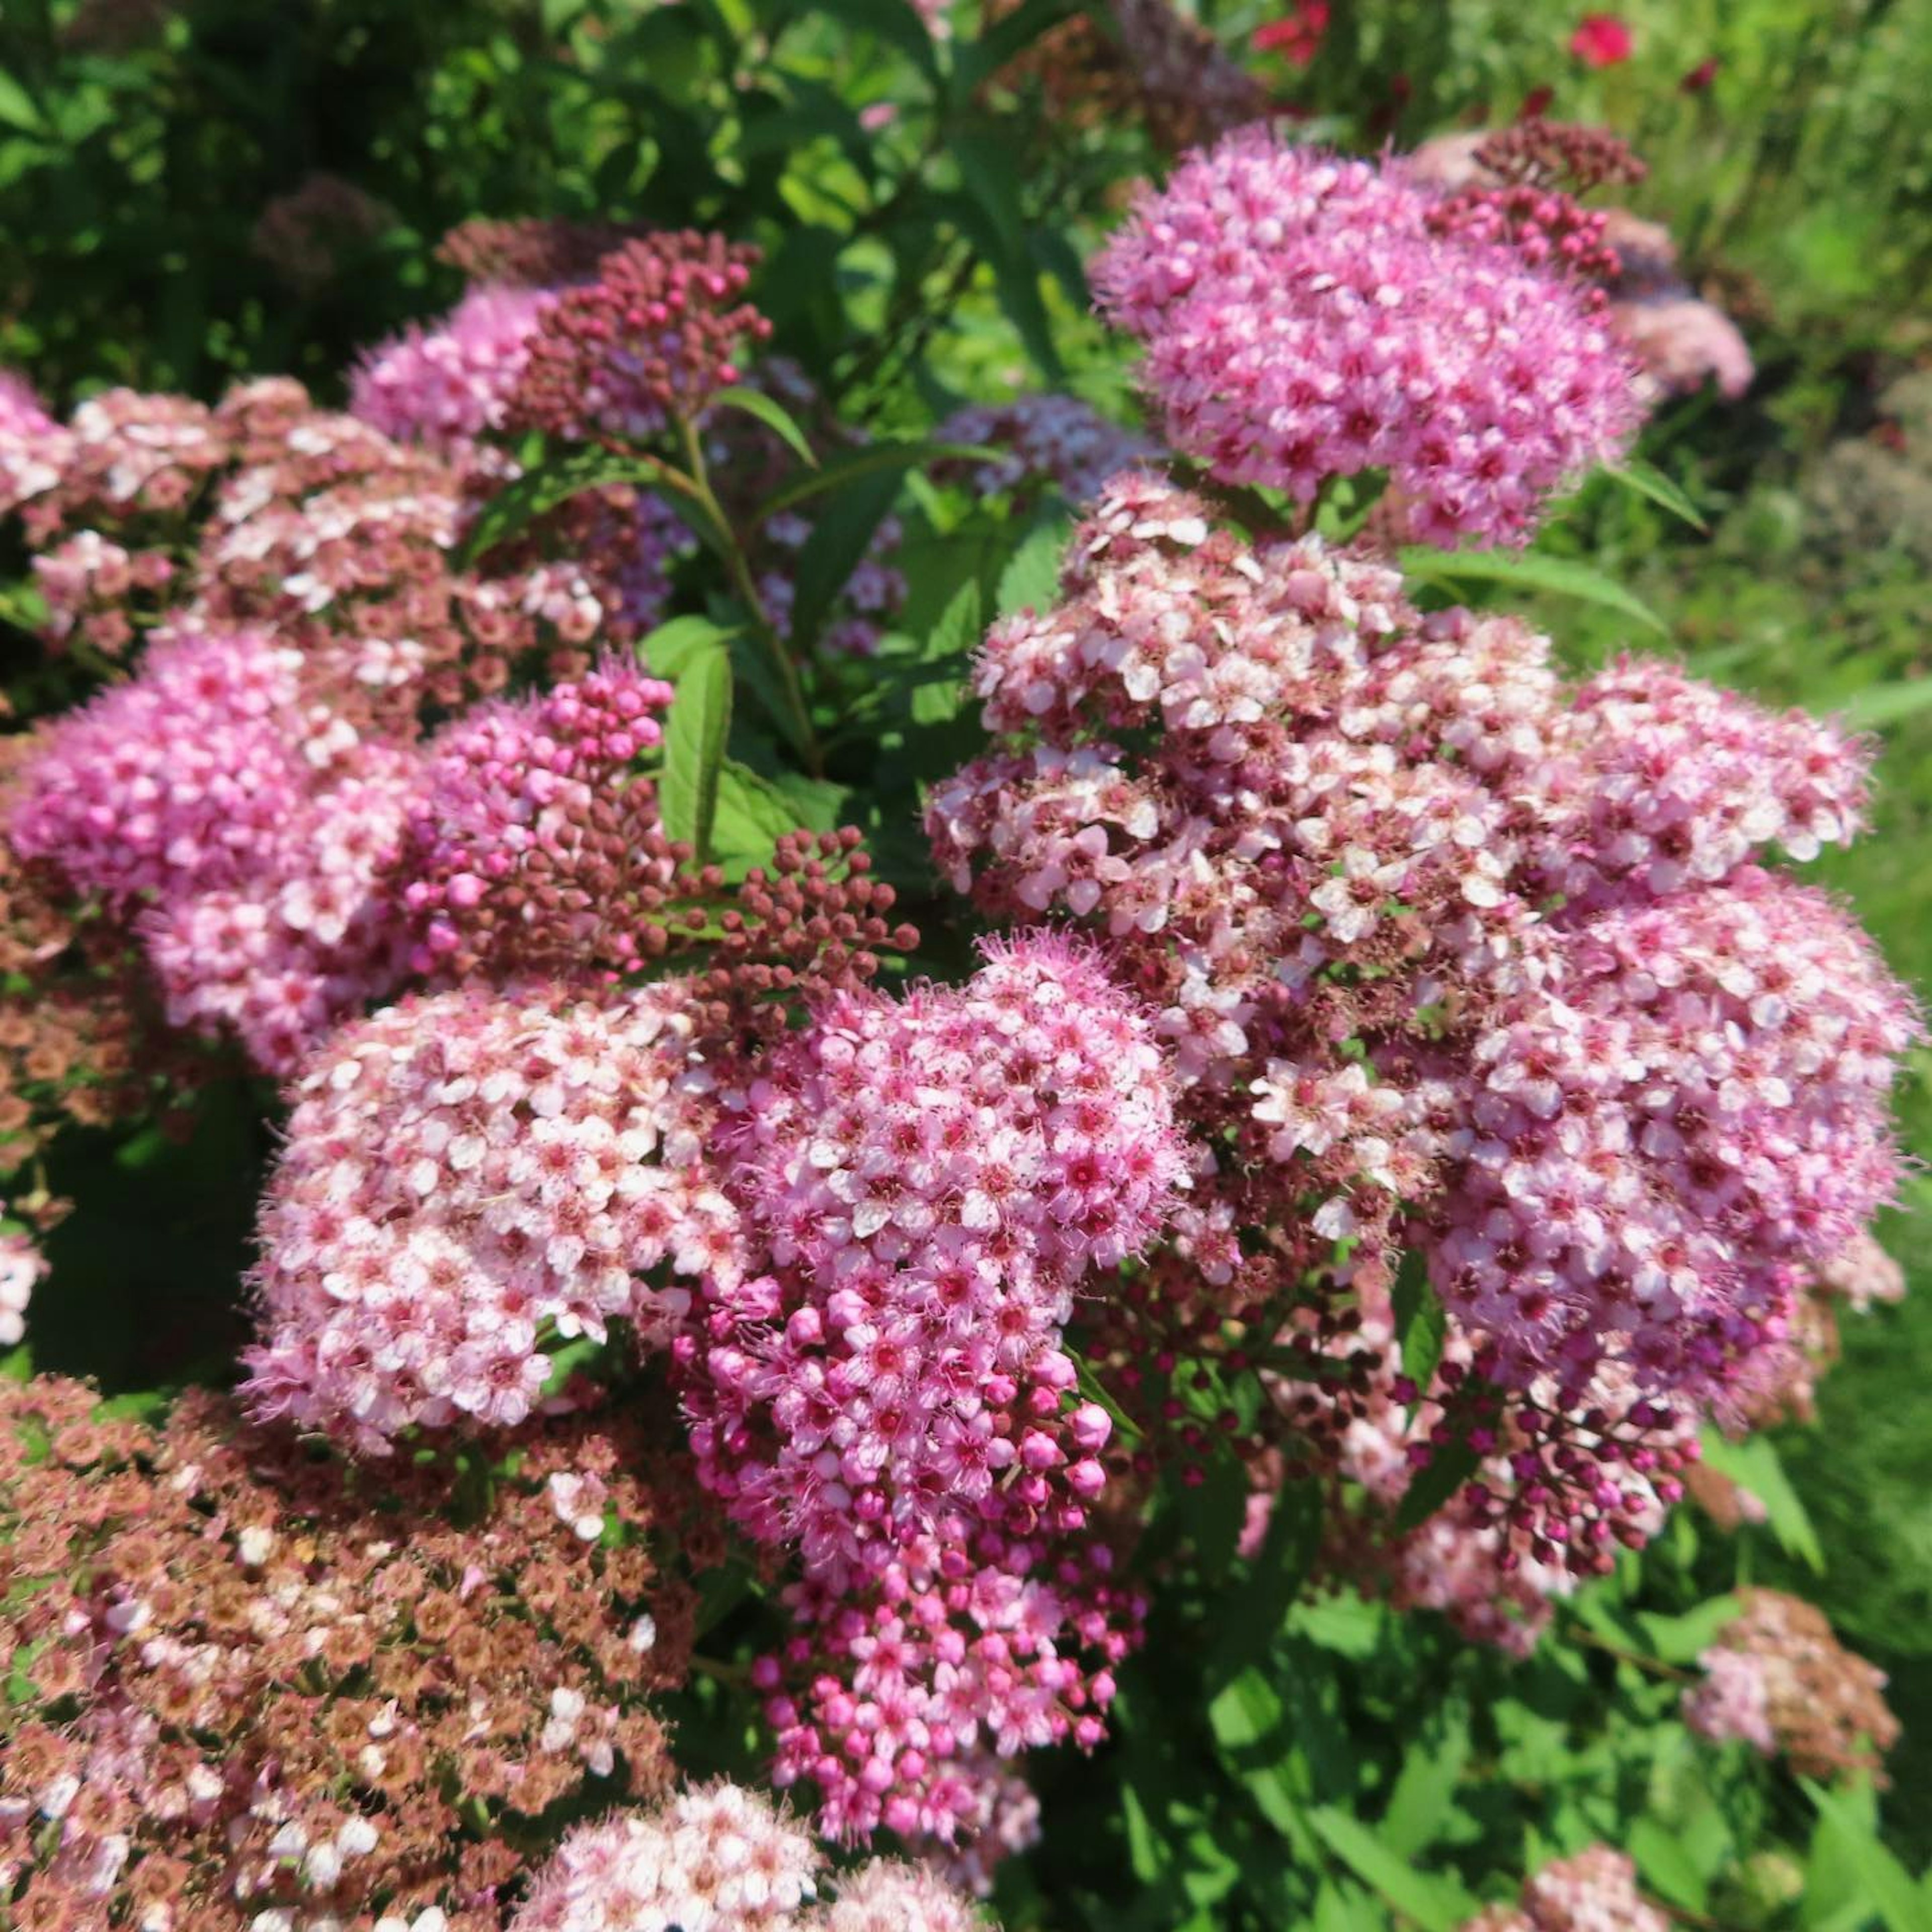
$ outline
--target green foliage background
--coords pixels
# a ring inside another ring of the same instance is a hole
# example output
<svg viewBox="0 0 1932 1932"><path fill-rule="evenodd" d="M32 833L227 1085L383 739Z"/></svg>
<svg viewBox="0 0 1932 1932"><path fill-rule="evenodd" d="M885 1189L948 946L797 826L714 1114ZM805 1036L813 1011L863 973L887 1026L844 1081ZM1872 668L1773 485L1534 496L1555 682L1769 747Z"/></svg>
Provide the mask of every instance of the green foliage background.
<svg viewBox="0 0 1932 1932"><path fill-rule="evenodd" d="M65 400L115 381L212 394L238 373L290 370L332 399L354 350L457 292L433 244L468 215L575 214L722 227L768 249L757 293L787 351L875 432L920 434L955 401L1051 385L1124 408L1130 372L1088 314L1081 263L1127 183L1157 164L1135 128L1056 126L1030 89L988 88L1004 59L1066 9L1031 0L998 28L935 44L902 0L791 8L764 1L194 0L176 8L8 0L0 8L0 357ZM1125 1676L1120 1738L1098 1756L1044 1765L1045 1844L1002 1880L1006 1924L1040 1932L1449 1928L1546 1856L1601 1838L1633 1852L1647 1888L1692 1926L1925 1932L1932 1905L1932 1184L1916 1177L1883 1235L1916 1278L1906 1303L1852 1324L1816 1426L1779 1436L1766 1528L1724 1538L1686 1508L1657 1546L1562 1611L1558 1633L1522 1666L1464 1645L1433 1620L1298 1591L1322 1527L1286 1509L1258 1560L1237 1562L1226 1486L1162 1516L1177 1563L1146 1652ZM1706 528L1600 479L1570 505L1536 554L1588 566L1641 599L1694 669L1780 700L1845 711L1885 734L1876 831L1824 867L1916 985L1932 986L1932 698L1924 620L1932 550L1932 376L1895 388L1932 350L1932 11L1922 0L1633 0L1634 61L1592 74L1567 54L1570 11L1481 0L1338 0L1322 54L1305 74L1256 59L1328 138L1365 146L1506 117L1546 86L1556 116L1611 122L1653 163L1636 203L1676 232L1690 272L1742 314L1762 374L1744 402L1678 404L1649 431L1644 454L1689 494ZM267 1096L225 1091L184 1149L155 1136L75 1142L51 1178L82 1205L52 1242L56 1274L33 1309L34 1360L128 1391L223 1372L242 1324L236 1284L269 1132ZM848 685L829 783L842 814L860 814L946 969L948 920L915 838L915 776L952 765L974 739L946 676L972 615L1040 594L1064 524L971 508L913 476L901 500L913 599L886 657ZM1675 1714L1684 1674L1744 1581L1774 1581L1808 1595L1888 1671L1906 1732L1889 1792L1820 1788L1689 1737ZM355 184L384 211L321 280L292 285L256 245L263 209L319 172ZM1612 604L1536 587L1534 576L1461 589L1534 610L1579 663L1658 642ZM726 1671L682 1694L680 1754L694 1768L756 1766L756 1739ZM751 1594L721 1604L709 1644L726 1664L756 1647L768 1612ZM827 556L885 506L844 496L820 518ZM1920 1064L1904 1103L1913 1144L1932 1153L1932 1099ZM1207 10L1234 46L1274 10L1245 4ZM734 724L734 756L760 763L758 722Z"/></svg>

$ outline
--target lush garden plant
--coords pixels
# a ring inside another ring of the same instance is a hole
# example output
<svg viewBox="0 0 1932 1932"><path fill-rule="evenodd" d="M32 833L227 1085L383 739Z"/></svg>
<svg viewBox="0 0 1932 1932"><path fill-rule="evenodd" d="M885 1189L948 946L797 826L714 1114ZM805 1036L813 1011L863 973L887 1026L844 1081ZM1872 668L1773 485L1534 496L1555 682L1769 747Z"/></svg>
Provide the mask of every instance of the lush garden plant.
<svg viewBox="0 0 1932 1932"><path fill-rule="evenodd" d="M1085 1932L1932 1926L1912 1734L1931 1556L1874 1514L1932 1436L1900 1392L1887 1468L1855 1420L1838 1457L1804 1446L1844 1330L1900 1322L1918 1059L1910 785L1888 800L1870 726L1914 727L1913 646L1885 626L1916 566L1857 506L1915 488L1919 381L1799 480L1750 449L1769 383L1800 446L1828 364L1723 269L1742 204L1678 205L1617 128L1693 140L1622 83L1650 28L1617 14L1496 32L1472 68L1450 10L1298 3L1279 19L1206 20L1157 0L960 7L598 4L256 9L33 5L0 38L0 207L19 206L0 421L10 719L0 772L0 1925L274 1932ZM1743 582L1846 613L1820 711L1774 650L1721 652ZM1701 144L1728 56L1712 50L1666 82ZM1792 506L1826 563L1766 574L1752 561ZM203 199L202 170L260 166L260 208ZM1909 357L1910 322L1868 314L1860 344Z"/></svg>

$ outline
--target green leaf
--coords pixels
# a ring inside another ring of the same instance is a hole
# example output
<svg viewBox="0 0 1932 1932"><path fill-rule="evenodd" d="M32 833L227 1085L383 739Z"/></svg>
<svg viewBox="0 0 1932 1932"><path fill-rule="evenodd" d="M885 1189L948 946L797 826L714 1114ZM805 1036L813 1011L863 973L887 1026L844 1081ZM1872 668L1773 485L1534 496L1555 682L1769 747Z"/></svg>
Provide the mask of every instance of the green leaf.
<svg viewBox="0 0 1932 1932"><path fill-rule="evenodd" d="M1701 1912L1707 1904L1707 1888L1695 1862L1678 1840L1654 1818L1647 1816L1636 1820L1629 1829L1624 1844L1646 1883L1676 1904Z"/></svg>
<svg viewBox="0 0 1932 1932"><path fill-rule="evenodd" d="M989 134L966 133L956 138L952 146L964 192L946 200L946 208L992 270L1002 310L1050 388L1062 386L1065 376L1040 286L1040 272L1030 248L1016 154L1009 140Z"/></svg>
<svg viewBox="0 0 1932 1932"><path fill-rule="evenodd" d="M796 656L803 657L816 642L836 603L868 551L898 490L899 479L896 473L883 472L865 476L836 499L820 514L798 557L789 644Z"/></svg>
<svg viewBox="0 0 1932 1932"><path fill-rule="evenodd" d="M1476 1902L1451 1879L1417 1871L1405 1857L1347 1814L1334 1807L1322 1807L1308 1813L1309 1822L1328 1849L1368 1886L1428 1932L1450 1932L1477 1910Z"/></svg>
<svg viewBox="0 0 1932 1932"><path fill-rule="evenodd" d="M995 610L1003 619L1027 609L1046 611L1057 599L1062 560L1068 543L1071 526L1064 520L1057 519L1037 524L1018 544L1001 574L998 588Z"/></svg>
<svg viewBox="0 0 1932 1932"><path fill-rule="evenodd" d="M1378 1829L1382 1840L1401 1856L1410 1857L1436 1840L1453 1812L1454 1794L1471 1755L1472 1743L1468 1708L1459 1701L1445 1705L1439 1714L1440 1737L1430 1743L1410 1744Z"/></svg>
<svg viewBox="0 0 1932 1932"><path fill-rule="evenodd" d="M1646 460L1634 458L1622 466L1604 466L1602 473L1624 489L1656 503L1701 532L1708 532L1708 526L1679 483Z"/></svg>
<svg viewBox="0 0 1932 1932"><path fill-rule="evenodd" d="M556 506L586 490L620 483L652 488L663 488L665 478L676 474L668 465L644 452L616 452L596 446L575 449L533 465L484 503L457 550L458 562L466 566ZM681 494L670 493L670 500L682 512L691 507Z"/></svg>
<svg viewBox="0 0 1932 1932"><path fill-rule="evenodd" d="M1658 1660L1677 1666L1690 1664L1712 1645L1723 1628L1737 1617L1741 1606L1736 1595L1726 1594L1712 1599L1681 1615L1672 1616L1638 1612L1635 1619Z"/></svg>
<svg viewBox="0 0 1932 1932"><path fill-rule="evenodd" d="M1414 1382L1420 1396L1426 1396L1447 1342L1448 1323L1447 1312L1427 1279L1426 1262L1418 1250L1406 1252L1399 1268L1394 1298L1395 1314L1400 1348L1402 1372Z"/></svg>
<svg viewBox="0 0 1932 1932"><path fill-rule="evenodd" d="M954 595L919 651L919 661L923 664L943 663L967 656L978 644L981 632L982 597L977 580L968 580Z"/></svg>
<svg viewBox="0 0 1932 1932"><path fill-rule="evenodd" d="M1888 1932L1932 1932L1932 1904L1902 1864L1880 1840L1874 1826L1861 1818L1856 1800L1844 1792L1834 1791L1808 1778L1798 1779L1836 1843L1838 1852L1856 1873L1870 1906L1876 1908Z"/></svg>
<svg viewBox="0 0 1932 1932"><path fill-rule="evenodd" d="M43 116L22 85L4 70L0 70L0 118L30 134L40 133L46 125Z"/></svg>
<svg viewBox="0 0 1932 1932"><path fill-rule="evenodd" d="M1304 1481L1286 1484L1276 1496L1264 1538L1248 1566L1248 1574L1226 1601L1214 1659L1220 1669L1239 1668L1265 1660L1312 1570L1319 1546L1324 1510L1323 1494L1317 1483Z"/></svg>
<svg viewBox="0 0 1932 1932"><path fill-rule="evenodd" d="M659 788L663 824L672 838L690 844L700 866L709 859L731 709L732 680L730 660L726 649L716 644L694 653L679 680L665 728L663 766Z"/></svg>
<svg viewBox="0 0 1932 1932"><path fill-rule="evenodd" d="M1001 452L984 446L928 441L879 441L826 458L814 472L792 478L773 491L752 513L756 524L850 482L883 472L924 469L945 460L977 461L998 456Z"/></svg>
<svg viewBox="0 0 1932 1932"><path fill-rule="evenodd" d="M1664 636L1669 634L1666 626L1650 608L1624 586L1589 566L1568 559L1532 553L1515 555L1493 552L1449 553L1424 548L1409 548L1400 553L1399 564L1405 575L1422 581L1454 585L1461 582L1493 583L1564 596L1612 608Z"/></svg>
<svg viewBox="0 0 1932 1932"><path fill-rule="evenodd" d="M718 392L711 399L711 406L736 409L751 416L772 430L813 470L820 467L818 460L803 432L791 415L770 396L755 389L735 386Z"/></svg>
<svg viewBox="0 0 1932 1932"><path fill-rule="evenodd" d="M1765 1507L1767 1522L1781 1547L1820 1574L1826 1567L1822 1547L1804 1504L1789 1479L1774 1444L1760 1434L1735 1442L1713 1428L1704 1431L1701 1442L1702 1458L1708 1466L1755 1495Z"/></svg>
<svg viewBox="0 0 1932 1932"><path fill-rule="evenodd" d="M640 662L652 676L676 683L695 656L704 650L729 644L740 634L736 629L720 625L704 616L687 615L672 619L641 639L636 647Z"/></svg>
<svg viewBox="0 0 1932 1932"><path fill-rule="evenodd" d="M844 799L843 788L801 777L800 794L728 758L720 769L712 841L715 857L734 884L752 866L765 865L772 856L778 839L800 830L830 830L836 821L836 801Z"/></svg>
<svg viewBox="0 0 1932 1932"><path fill-rule="evenodd" d="M1477 1452L1466 1439L1433 1447L1430 1462L1415 1474L1401 1499L1394 1517L1396 1528L1404 1532L1419 1526L1453 1497L1460 1489L1474 1476L1480 1461Z"/></svg>
<svg viewBox="0 0 1932 1932"><path fill-rule="evenodd" d="M1921 676L1904 680L1887 681L1868 686L1852 696L1843 709L1846 722L1857 729L1871 730L1898 723L1932 706L1932 677Z"/></svg>

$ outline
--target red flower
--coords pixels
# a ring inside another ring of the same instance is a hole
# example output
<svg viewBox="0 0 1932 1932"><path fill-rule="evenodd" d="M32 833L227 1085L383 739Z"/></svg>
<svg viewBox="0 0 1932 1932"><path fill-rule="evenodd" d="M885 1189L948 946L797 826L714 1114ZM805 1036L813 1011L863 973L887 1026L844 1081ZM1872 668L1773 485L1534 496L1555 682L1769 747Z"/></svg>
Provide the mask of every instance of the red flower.
<svg viewBox="0 0 1932 1932"><path fill-rule="evenodd" d="M1255 30L1251 43L1256 50L1279 52L1292 66L1306 67L1315 58L1330 21L1330 0L1297 0L1288 14Z"/></svg>
<svg viewBox="0 0 1932 1932"><path fill-rule="evenodd" d="M1629 26L1620 16L1606 14L1586 14L1579 23L1568 44L1570 53L1590 67L1600 68L1618 64L1630 58L1634 42Z"/></svg>
<svg viewBox="0 0 1932 1932"><path fill-rule="evenodd" d="M1543 116L1554 99L1554 88L1546 85L1532 88L1525 97L1520 111L1520 119L1535 119Z"/></svg>
<svg viewBox="0 0 1932 1932"><path fill-rule="evenodd" d="M1708 91L1712 85L1720 64L1717 57L1709 57L1684 74L1680 83L1681 91L1687 94L1701 94Z"/></svg>

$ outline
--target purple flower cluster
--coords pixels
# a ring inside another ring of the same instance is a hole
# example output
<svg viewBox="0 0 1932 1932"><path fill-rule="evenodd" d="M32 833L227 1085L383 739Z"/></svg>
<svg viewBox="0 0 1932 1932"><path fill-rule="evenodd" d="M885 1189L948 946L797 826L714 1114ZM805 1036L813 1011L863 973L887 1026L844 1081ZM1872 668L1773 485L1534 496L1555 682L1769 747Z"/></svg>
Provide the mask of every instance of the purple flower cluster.
<svg viewBox="0 0 1932 1932"><path fill-rule="evenodd" d="M1520 544L1533 532L1550 494L1627 447L1640 418L1634 364L1578 284L1532 266L1507 242L1432 232L1433 197L1391 162L1378 166L1286 143L1267 128L1248 128L1183 160L1162 191L1147 193L1095 266L1093 280L1103 313L1145 344L1143 380L1167 438L1229 482L1270 484L1306 503L1329 478L1385 472L1409 533L1423 542Z"/></svg>

